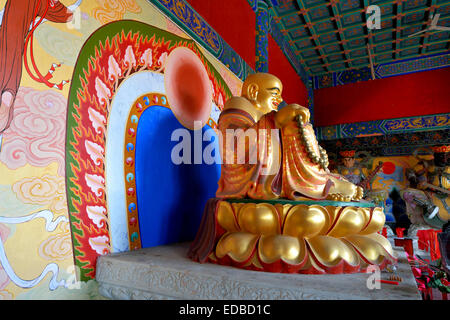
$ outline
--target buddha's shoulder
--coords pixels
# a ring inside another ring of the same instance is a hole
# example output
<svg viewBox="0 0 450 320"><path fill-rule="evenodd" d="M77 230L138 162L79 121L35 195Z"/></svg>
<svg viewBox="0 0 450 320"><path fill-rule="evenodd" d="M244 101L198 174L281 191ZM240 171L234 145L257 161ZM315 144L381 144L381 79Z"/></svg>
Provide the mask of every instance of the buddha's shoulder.
<svg viewBox="0 0 450 320"><path fill-rule="evenodd" d="M254 107L251 102L247 99L243 97L237 96L233 96L233 97L227 100L224 105L224 109L238 109L242 110L249 109L254 109Z"/></svg>
<svg viewBox="0 0 450 320"><path fill-rule="evenodd" d="M224 105L224 110L222 111L227 111L227 113L232 113L233 111L238 112L242 112L242 111L247 114L254 120L258 118L258 112L252 103L247 99L243 97L235 96L226 101Z"/></svg>

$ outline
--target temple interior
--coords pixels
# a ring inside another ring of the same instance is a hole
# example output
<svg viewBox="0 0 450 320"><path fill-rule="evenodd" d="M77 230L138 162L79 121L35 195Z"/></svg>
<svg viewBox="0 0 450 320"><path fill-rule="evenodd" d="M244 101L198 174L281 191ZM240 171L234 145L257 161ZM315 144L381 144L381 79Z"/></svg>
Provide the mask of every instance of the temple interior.
<svg viewBox="0 0 450 320"><path fill-rule="evenodd" d="M450 292L450 99L450 0L225 0L2 0L0 4L0 300L105 300L109 299L254 300L320 299L369 300L447 300Z"/></svg>

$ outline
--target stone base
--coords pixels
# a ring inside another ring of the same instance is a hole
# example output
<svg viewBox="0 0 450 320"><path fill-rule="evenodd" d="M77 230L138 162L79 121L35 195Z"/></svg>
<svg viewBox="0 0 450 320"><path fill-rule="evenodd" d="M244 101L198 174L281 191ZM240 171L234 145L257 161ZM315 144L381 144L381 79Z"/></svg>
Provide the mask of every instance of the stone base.
<svg viewBox="0 0 450 320"><path fill-rule="evenodd" d="M416 286L415 280L402 247L393 247L398 258L397 273L403 280L397 285L380 283L380 289L368 289L367 284L369 278L372 274L361 273L355 274L329 274L317 275L272 273L238 269L231 267L207 263L203 264L195 262L187 258L189 243L171 245L149 248L123 253L117 253L99 257L97 262L96 279L99 284L99 292L104 296L111 299L132 299L141 300L146 299L225 300L258 300L262 299L271 300L315 300L319 299L330 300L340 299L351 300L421 300L421 296ZM389 274L381 271L381 279L388 279Z"/></svg>
<svg viewBox="0 0 450 320"><path fill-rule="evenodd" d="M242 269L271 272L313 274L327 273L331 274L364 272L371 265L375 265L382 269L395 262L396 258L390 242L378 232L384 227L385 217L382 208L367 202L340 202L324 200L318 201L313 200L293 201L285 199L267 200L239 199L222 199L214 198L207 201L199 229L187 256L196 262L208 262L224 265L230 265Z"/></svg>

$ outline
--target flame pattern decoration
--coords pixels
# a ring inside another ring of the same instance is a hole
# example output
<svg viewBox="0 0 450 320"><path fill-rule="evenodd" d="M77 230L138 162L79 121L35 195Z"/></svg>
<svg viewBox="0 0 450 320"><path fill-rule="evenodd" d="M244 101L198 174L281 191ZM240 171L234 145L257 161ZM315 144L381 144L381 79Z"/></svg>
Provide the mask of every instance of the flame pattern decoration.
<svg viewBox="0 0 450 320"><path fill-rule="evenodd" d="M70 88L67 115L66 152L66 175L67 197L76 265L80 268L80 281L87 281L95 278L95 265L97 256L111 252L109 221L105 180L105 147L109 112L115 92L121 82L131 75L142 70L163 73L165 57L175 48L182 46L190 48L199 56L206 68L213 87L213 102L217 105L223 105L223 100L230 98L232 94L222 77L206 59L194 42L140 22L128 20L123 20L105 25L93 33L83 46L74 70ZM208 123L214 127L215 123Z"/></svg>

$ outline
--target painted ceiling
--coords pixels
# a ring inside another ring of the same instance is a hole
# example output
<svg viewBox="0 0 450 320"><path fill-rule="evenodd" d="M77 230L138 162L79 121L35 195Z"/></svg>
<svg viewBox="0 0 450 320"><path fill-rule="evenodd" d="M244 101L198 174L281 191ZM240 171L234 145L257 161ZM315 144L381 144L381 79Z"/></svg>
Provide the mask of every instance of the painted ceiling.
<svg viewBox="0 0 450 320"><path fill-rule="evenodd" d="M278 0L273 2L270 11L281 32L285 34L291 48L308 75L314 76L351 69L357 69L370 66L368 44L370 49L370 56L374 65L379 64L431 55L449 51L450 31L435 31L425 32L413 37L407 36L428 28L433 14L440 14L438 25L450 27L450 0L399 0L395 1L375 0L333 0L329 1L319 0ZM367 22L374 13L365 11L369 5L377 5L380 9L381 29L368 29Z"/></svg>

